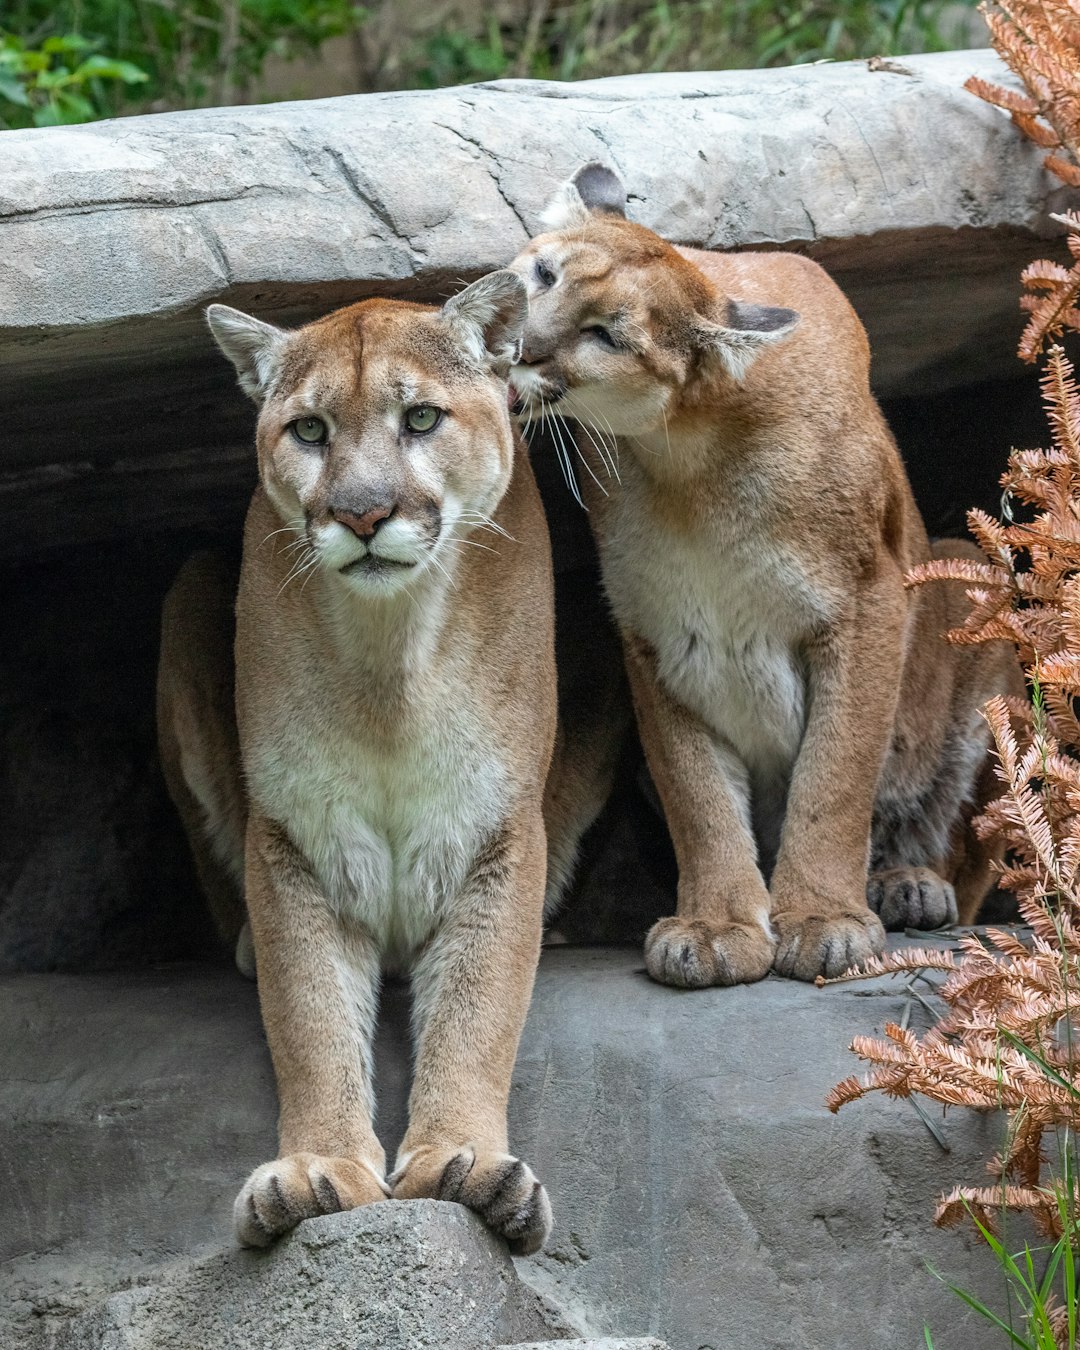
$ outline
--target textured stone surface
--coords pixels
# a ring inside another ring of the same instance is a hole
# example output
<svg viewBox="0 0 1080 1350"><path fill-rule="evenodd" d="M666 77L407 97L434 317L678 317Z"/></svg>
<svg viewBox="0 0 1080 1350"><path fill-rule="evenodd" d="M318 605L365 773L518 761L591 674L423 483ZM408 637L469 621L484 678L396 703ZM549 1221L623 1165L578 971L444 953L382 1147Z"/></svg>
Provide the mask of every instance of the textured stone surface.
<svg viewBox="0 0 1080 1350"><path fill-rule="evenodd" d="M1017 272L1040 251L1050 209L1066 200L1007 117L961 89L967 74L1003 77L993 54L977 51L909 58L910 75L870 71L865 62L712 74L638 76L573 85L513 81L454 90L349 97L305 103L200 111L5 134L0 169L0 416L20 429L0 450L0 502L7 505L0 557L169 526L204 526L234 515L251 485L250 418L225 362L213 350L200 313L206 301L223 298L279 320L298 319L374 292L435 298L515 254L559 181L589 157L610 161L627 177L632 215L674 239L710 247L778 246L805 250L824 263L848 293L871 332L876 386L884 394L915 394L1015 374Z"/></svg>
<svg viewBox="0 0 1080 1350"><path fill-rule="evenodd" d="M548 1347L558 1347L558 1350L669 1350L665 1343L653 1338L602 1337L586 1339L579 1338L497 1347L496 1350L548 1350Z"/></svg>
<svg viewBox="0 0 1080 1350"><path fill-rule="evenodd" d="M568 1329L517 1276L503 1244L490 1235L480 1220L459 1206L429 1201L380 1204L307 1222L269 1252L230 1250L165 1274L155 1283L117 1293L56 1336L55 1350L249 1350L416 1350L486 1350L509 1337L547 1335Z"/></svg>
<svg viewBox="0 0 1080 1350"><path fill-rule="evenodd" d="M873 1100L829 1116L821 1102L830 1085L856 1068L847 1043L902 1015L906 996L891 981L818 990L772 979L753 987L680 994L648 982L636 951L561 948L545 953L517 1068L511 1103L511 1141L550 1189L557 1224L544 1254L518 1264L519 1273L587 1336L658 1336L676 1350L891 1350L920 1344L925 1320L940 1350L972 1350L981 1325L926 1269L926 1261L996 1305L1001 1293L986 1251L930 1226L934 1200L955 1181L980 1179L998 1136L995 1122L956 1112L943 1125L951 1151L946 1156L908 1103ZM227 1242L230 1203L244 1174L274 1151L273 1082L251 987L224 970L178 969L111 976L15 976L0 981L0 1346L55 1329L106 1293L190 1252L203 1259ZM400 1133L406 1082L404 990L389 988L378 1051L379 1132L392 1149ZM136 1289L125 1308L151 1297Z"/></svg>
<svg viewBox="0 0 1080 1350"><path fill-rule="evenodd" d="M497 1347L496 1350L545 1350L549 1347L558 1347L558 1350L669 1350L665 1343L653 1338L602 1337L586 1339L576 1338L572 1339Z"/></svg>
<svg viewBox="0 0 1080 1350"><path fill-rule="evenodd" d="M669 237L710 247L847 240L908 230L1043 229L1048 190L1039 153L1000 115L959 88L969 73L1001 77L992 53L970 51L909 59L907 75L871 71L865 62L759 71L634 76L572 84L514 81L427 93L404 93L170 114L6 136L0 191L4 239L0 323L15 338L19 330L78 328L183 309L213 298L229 287L302 287L342 281L404 283L497 267L521 245L558 180L587 158L612 160L627 176L637 217Z"/></svg>

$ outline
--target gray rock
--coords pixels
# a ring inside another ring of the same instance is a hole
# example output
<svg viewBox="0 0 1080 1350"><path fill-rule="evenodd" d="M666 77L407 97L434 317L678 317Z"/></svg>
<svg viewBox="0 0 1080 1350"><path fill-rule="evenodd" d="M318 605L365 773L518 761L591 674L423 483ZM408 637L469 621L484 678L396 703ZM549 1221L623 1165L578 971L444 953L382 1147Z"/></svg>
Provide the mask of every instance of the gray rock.
<svg viewBox="0 0 1080 1350"><path fill-rule="evenodd" d="M548 1347L557 1347L557 1350L669 1350L666 1344L654 1338L639 1338L603 1337L598 1339L577 1339L542 1342L496 1347L496 1350L548 1350Z"/></svg>
<svg viewBox="0 0 1080 1350"><path fill-rule="evenodd" d="M971 1350L983 1334L979 1321L928 1272L927 1262L998 1308L1003 1294L986 1248L931 1227L934 1202L953 1182L979 1180L998 1142L998 1121L956 1111L945 1120L946 1155L908 1103L871 1099L831 1117L822 1102L832 1084L856 1070L850 1038L902 1017L906 996L892 980L817 989L772 978L752 987L682 993L651 984L635 950L555 948L544 953L510 1099L512 1146L534 1167L551 1194L557 1228L542 1256L517 1262L519 1274L586 1336L660 1336L675 1350L892 1350L920 1344L925 1321L939 1350ZM230 1204L245 1173L274 1152L273 1083L252 987L225 970L175 969L107 976L14 976L0 981L0 1345L25 1345L32 1325L51 1335L111 1291L146 1279L187 1252L210 1260L209 1270L263 1270L258 1257L212 1255L227 1240ZM377 1057L380 1134L391 1150L401 1133L407 1077L407 1002L401 987L388 989ZM197 1264L197 1284L166 1285L166 1294L129 1291L120 1305L140 1327L141 1307L188 1307L176 1289L211 1289ZM290 1262L315 1261L303 1226ZM553 1336L532 1330L498 1336L502 1343Z"/></svg>
<svg viewBox="0 0 1080 1350"><path fill-rule="evenodd" d="M512 81L464 88L188 112L5 134L0 183L0 413L21 432L3 442L0 485L12 507L0 544L5 556L171 525L205 525L232 517L251 484L250 418L201 318L203 304L221 298L287 322L372 293L434 298L508 259L520 248L559 181L585 160L599 158L620 168L630 188L632 215L677 241L718 248L777 245L806 251L829 267L869 326L878 392L911 395L1015 374L1017 273L1041 250L1050 210L1070 197L1042 168L1042 154L1002 114L962 90L966 75L1008 79L992 52L971 51L905 59L906 74L870 70L865 62L775 70L636 76L573 85Z"/></svg>
<svg viewBox="0 0 1080 1350"><path fill-rule="evenodd" d="M430 1201L380 1204L307 1222L269 1252L231 1250L210 1257L155 1284L118 1293L57 1335L55 1350L292 1350L444 1350L484 1350L509 1337L536 1336L567 1329L564 1322L545 1313L541 1300L518 1279L503 1244L492 1237L480 1220L459 1206Z"/></svg>

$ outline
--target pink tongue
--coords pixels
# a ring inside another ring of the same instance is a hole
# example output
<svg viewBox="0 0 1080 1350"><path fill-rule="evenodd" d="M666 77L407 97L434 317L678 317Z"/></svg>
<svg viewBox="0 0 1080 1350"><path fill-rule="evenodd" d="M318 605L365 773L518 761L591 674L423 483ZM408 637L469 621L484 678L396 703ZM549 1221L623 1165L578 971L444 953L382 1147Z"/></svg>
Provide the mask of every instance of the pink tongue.
<svg viewBox="0 0 1080 1350"><path fill-rule="evenodd" d="M512 409L518 400L518 395L512 383L509 383L507 389L507 404L508 408Z"/></svg>

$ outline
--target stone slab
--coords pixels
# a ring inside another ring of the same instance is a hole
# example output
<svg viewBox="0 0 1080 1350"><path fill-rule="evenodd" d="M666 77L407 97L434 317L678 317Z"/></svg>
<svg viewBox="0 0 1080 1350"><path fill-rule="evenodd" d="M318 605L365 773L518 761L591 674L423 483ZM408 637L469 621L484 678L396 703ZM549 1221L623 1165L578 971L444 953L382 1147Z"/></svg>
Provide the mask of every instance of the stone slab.
<svg viewBox="0 0 1080 1350"><path fill-rule="evenodd" d="M168 114L5 134L0 177L0 330L6 357L24 341L33 365L47 359L50 335L103 326L101 344L125 343L114 324L185 311L233 290L255 290L270 310L307 288L352 282L416 290L502 265L522 245L557 183L584 160L612 162L627 178L634 216L673 240L711 248L860 242L856 250L831 250L837 271L859 253L884 282L889 271L901 283L913 257L903 235L938 233L921 251L921 268L936 258L939 282L952 270L942 253L965 252L958 230L1046 232L1054 182L1041 168L1042 155L1000 114L961 89L967 75L1007 79L994 54L980 50L907 58L902 75L855 62L765 70L631 76L571 84L511 80L450 90L407 92ZM883 389L955 353L940 348L916 355L904 339L911 314L893 314L876 345Z"/></svg>
<svg viewBox="0 0 1080 1350"><path fill-rule="evenodd" d="M847 1048L852 1036L901 1018L907 999L894 981L817 989L771 978L756 986L684 993L655 986L644 976L638 950L561 948L544 952L511 1097L511 1142L550 1189L557 1227L543 1254L516 1262L520 1275L585 1336L656 1336L676 1350L891 1350L920 1344L925 1321L939 1350L972 1350L981 1325L929 1272L927 1262L996 1306L1002 1299L991 1259L964 1235L931 1227L935 1198L955 1182L981 1179L998 1137L996 1121L957 1111L945 1120L946 1155L908 1103L871 1099L831 1116L822 1105L828 1087L857 1068ZM190 967L112 975L7 977L0 985L0 1346L62 1327L111 1291L152 1279L160 1266L212 1258L229 1243L228 1212L241 1179L274 1149L274 1088L252 987L225 970ZM380 1135L392 1150L401 1131L407 1075L405 990L389 988L377 1056ZM916 1003L912 1025L926 1016Z"/></svg>

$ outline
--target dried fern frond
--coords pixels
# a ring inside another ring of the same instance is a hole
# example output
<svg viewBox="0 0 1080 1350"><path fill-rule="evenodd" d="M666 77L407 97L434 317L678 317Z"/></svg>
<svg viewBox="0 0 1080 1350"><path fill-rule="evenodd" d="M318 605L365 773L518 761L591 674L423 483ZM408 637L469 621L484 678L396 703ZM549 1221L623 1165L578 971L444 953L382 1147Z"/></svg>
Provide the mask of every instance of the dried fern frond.
<svg viewBox="0 0 1080 1350"><path fill-rule="evenodd" d="M934 1223L943 1228L955 1227L974 1215L989 1232L997 1234L1003 1211L1021 1212L1031 1216L1044 1235L1055 1241L1062 1233L1061 1212L1057 1195L1051 1191L1026 1186L1006 1185L995 1187L958 1187L940 1200L934 1218Z"/></svg>
<svg viewBox="0 0 1080 1350"><path fill-rule="evenodd" d="M949 1227L971 1214L990 1232L1003 1211L1023 1210L1052 1238L1061 1233L1063 1215L1080 1222L1080 1198L1045 1180L1045 1138L1059 1129L1080 1130L1080 1062L1073 1050L1080 1042L1080 722L1075 701L1080 695L1080 387L1061 347L1052 347L1041 387L1054 443L1048 450L1013 451L1002 480L1010 504L1008 520L996 522L983 512L970 513L971 530L987 555L985 564L946 558L921 565L906 578L912 587L943 580L964 583L972 611L951 640L966 643L1005 639L1013 643L1038 691L1035 703L996 696L983 709L996 749L1000 794L974 823L980 835L1003 838L1012 855L999 880L1014 891L1031 937L996 928L961 938L958 952L926 947L889 953L840 979L933 969L946 975L937 988L945 1012L924 1036L889 1024L883 1037L857 1036L851 1045L869 1072L836 1085L827 1101L833 1112L874 1091L898 1098L918 1094L943 1105L1005 1111L1010 1121L1006 1146L989 1167L999 1186L957 1188L940 1202L936 1222ZM1066 270L1041 264L1028 279L1057 293ZM1080 0L1060 0L1075 7L1080 26Z"/></svg>
<svg viewBox="0 0 1080 1350"><path fill-rule="evenodd" d="M980 6L990 30L992 44L1004 62L1023 84L1025 92L1004 88L973 76L964 85L974 95L1007 112L1021 133L1048 152L1043 162L1048 170L1069 186L1080 187L1080 9L1075 0L1000 0L998 4ZM1021 277L1029 293L1021 298L1021 306L1030 316L1017 350L1022 360L1034 362L1047 342L1056 339L1063 331L1080 329L1080 262L1069 268L1044 260L1031 264ZM1073 241L1080 224L1072 214L1062 220L1069 234L1070 252L1080 259Z"/></svg>

